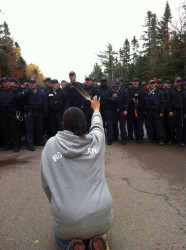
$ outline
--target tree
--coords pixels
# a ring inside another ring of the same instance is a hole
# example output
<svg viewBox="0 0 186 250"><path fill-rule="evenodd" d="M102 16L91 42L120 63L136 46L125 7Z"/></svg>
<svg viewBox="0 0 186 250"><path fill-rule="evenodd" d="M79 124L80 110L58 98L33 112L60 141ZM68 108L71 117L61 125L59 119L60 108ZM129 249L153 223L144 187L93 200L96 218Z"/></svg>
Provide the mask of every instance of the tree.
<svg viewBox="0 0 186 250"><path fill-rule="evenodd" d="M146 69L145 70L143 69L144 72L146 76L146 78L150 79L151 78L156 78L157 74L156 68L158 64L158 58L159 50L157 36L157 21L156 14L151 13L153 12L148 11L147 13L146 22L144 26L146 29L144 32L144 34L142 36L143 43L142 48L143 46L142 56L144 57L144 61L146 65Z"/></svg>
<svg viewBox="0 0 186 250"><path fill-rule="evenodd" d="M137 58L139 55L139 43L137 39L136 40L136 36L134 36L131 42L132 50L131 60L134 65L136 64Z"/></svg>
<svg viewBox="0 0 186 250"><path fill-rule="evenodd" d="M113 84L114 79L115 75L115 70L116 58L113 56L117 55L117 52L114 51L112 45L109 43L107 46L107 50L103 52L99 52L101 53L97 55L98 57L105 69L104 72L108 77L109 82L111 82Z"/></svg>
<svg viewBox="0 0 186 250"><path fill-rule="evenodd" d="M10 37L10 33L8 25L5 21L0 27L0 58L2 58L2 62L0 68L0 73L1 75L14 77L18 79L23 79L25 76L25 68L26 64L24 60L21 56L21 50L17 42L14 43L13 39Z"/></svg>
<svg viewBox="0 0 186 250"><path fill-rule="evenodd" d="M10 33L8 25L5 21L3 24L4 31L3 29L3 37L4 39L8 39L11 37L9 37L11 33Z"/></svg>
<svg viewBox="0 0 186 250"><path fill-rule="evenodd" d="M32 64L28 64L26 67L26 77L30 78L31 77L35 77L38 83L42 83L44 79L44 77L42 73L37 65L30 63Z"/></svg>
<svg viewBox="0 0 186 250"><path fill-rule="evenodd" d="M0 77L7 76L11 73L10 72L8 66L8 56L5 52L0 49Z"/></svg>
<svg viewBox="0 0 186 250"><path fill-rule="evenodd" d="M165 9L164 14L161 21L159 23L158 32L159 30L158 36L161 48L163 53L166 54L166 52L169 56L170 46L169 47L170 41L171 31L170 29L171 25L171 21L172 17L170 7L168 2L167 1Z"/></svg>
<svg viewBox="0 0 186 250"><path fill-rule="evenodd" d="M96 79L100 79L104 74L103 73L100 65L97 64L99 63L95 63L94 66L93 70L90 75L94 76Z"/></svg>
<svg viewBox="0 0 186 250"><path fill-rule="evenodd" d="M128 80L130 67L130 43L128 39L126 39L124 43L122 48L119 51L120 60L122 69L122 74L124 78Z"/></svg>

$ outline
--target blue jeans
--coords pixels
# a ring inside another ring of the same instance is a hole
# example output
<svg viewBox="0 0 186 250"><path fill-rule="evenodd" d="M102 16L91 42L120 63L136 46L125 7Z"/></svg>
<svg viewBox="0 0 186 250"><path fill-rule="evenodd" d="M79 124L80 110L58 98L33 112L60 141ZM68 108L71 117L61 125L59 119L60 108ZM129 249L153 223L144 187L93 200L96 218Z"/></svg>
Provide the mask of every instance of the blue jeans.
<svg viewBox="0 0 186 250"><path fill-rule="evenodd" d="M66 250L69 250L70 246L71 240L64 240L55 235L55 238L58 244Z"/></svg>

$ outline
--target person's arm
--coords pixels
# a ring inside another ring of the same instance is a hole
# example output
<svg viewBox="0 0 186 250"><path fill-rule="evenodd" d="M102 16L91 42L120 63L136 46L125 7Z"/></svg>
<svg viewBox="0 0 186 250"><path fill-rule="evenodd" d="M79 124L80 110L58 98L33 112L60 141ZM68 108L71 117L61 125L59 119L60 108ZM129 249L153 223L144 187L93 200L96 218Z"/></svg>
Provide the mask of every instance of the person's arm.
<svg viewBox="0 0 186 250"><path fill-rule="evenodd" d="M101 134L104 134L104 131L102 118L100 112L100 97L94 96L92 100L91 101L91 108L93 109L93 113L91 123L90 133L94 133L96 130L98 134L99 132L99 136L101 136Z"/></svg>
<svg viewBox="0 0 186 250"><path fill-rule="evenodd" d="M91 107L93 110L93 112L99 112L100 108L100 97L94 96L92 100L91 101Z"/></svg>

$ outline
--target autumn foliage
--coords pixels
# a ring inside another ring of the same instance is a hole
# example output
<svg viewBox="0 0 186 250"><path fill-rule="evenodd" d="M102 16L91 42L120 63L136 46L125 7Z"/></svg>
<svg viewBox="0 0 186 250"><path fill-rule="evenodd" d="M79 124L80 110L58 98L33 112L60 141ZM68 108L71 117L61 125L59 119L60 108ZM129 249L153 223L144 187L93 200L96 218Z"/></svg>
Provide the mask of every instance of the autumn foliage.
<svg viewBox="0 0 186 250"><path fill-rule="evenodd" d="M26 78L30 77L34 77L36 78L38 82L42 82L44 77L39 68L37 65L31 64L27 65L21 54L21 49L18 43L13 40L10 36L10 32L8 26L9 25L5 22L2 24L0 24L0 78L5 76L8 77L13 77L20 81L21 81Z"/></svg>

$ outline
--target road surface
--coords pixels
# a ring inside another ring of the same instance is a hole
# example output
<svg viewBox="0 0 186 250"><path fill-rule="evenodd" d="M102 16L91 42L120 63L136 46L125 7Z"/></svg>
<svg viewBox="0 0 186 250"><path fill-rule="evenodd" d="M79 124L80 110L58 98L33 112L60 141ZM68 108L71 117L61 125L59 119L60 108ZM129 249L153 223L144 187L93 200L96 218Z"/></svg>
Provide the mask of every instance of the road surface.
<svg viewBox="0 0 186 250"><path fill-rule="evenodd" d="M175 145L167 146L160 146L157 144L139 144L135 142L129 142L126 146L116 142L110 146L106 146L106 176L109 188L113 197L114 215L114 223L107 235L108 240L111 250L181 250L186 249L186 186L186 148L182 148ZM0 250L58 250L62 249L55 242L50 226L50 207L41 186L40 177L40 158L43 147L36 147L36 152L30 152L23 146L19 153L7 152L0 151Z"/></svg>

